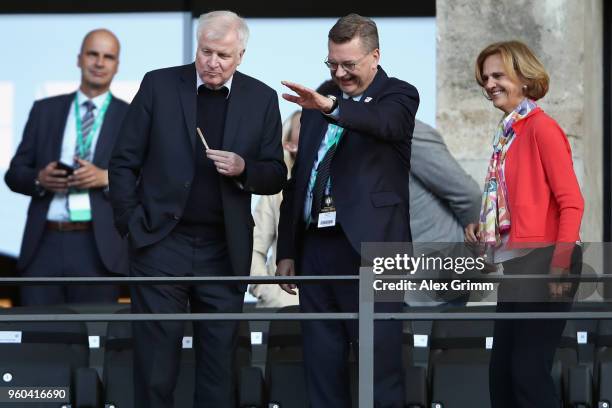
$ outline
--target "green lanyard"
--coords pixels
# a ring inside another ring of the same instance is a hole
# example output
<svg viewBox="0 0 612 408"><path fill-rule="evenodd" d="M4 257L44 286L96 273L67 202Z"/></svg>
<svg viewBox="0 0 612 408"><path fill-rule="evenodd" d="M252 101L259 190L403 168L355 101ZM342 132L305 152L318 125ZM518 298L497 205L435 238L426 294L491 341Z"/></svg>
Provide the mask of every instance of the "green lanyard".
<svg viewBox="0 0 612 408"><path fill-rule="evenodd" d="M321 162L327 152L334 144L338 144L340 140L344 130L344 128L334 124L328 124L328 131L331 133L326 142L326 148L325 152L321 157ZM309 182L308 189L309 194L311 194L313 190L318 172L318 166L320 163L317 163L317 167L312 170L311 175ZM331 189L331 181L332 180L328 179L326 188L326 192L329 192Z"/></svg>
<svg viewBox="0 0 612 408"><path fill-rule="evenodd" d="M320 160L316 167L312 169L310 179L308 184L307 193L311 200L314 187L318 173L318 167L325 156L327 152L333 145L338 144L344 131L343 127L333 124L329 124L325 134L329 133L331 135L327 138L326 145L326 150L322 155ZM311 215L309 209L306 216L306 226L310 225L311 221ZM328 193L331 191L331 178L327 179L326 193Z"/></svg>
<svg viewBox="0 0 612 408"><path fill-rule="evenodd" d="M85 141L82 132L82 121L78 99L78 94L76 95L74 104L75 108L77 138L77 148L79 153L79 157L84 158L85 153L89 151L93 140L93 137L103 122L106 111L110 103L112 97L109 91L102 105L98 114L97 114L91 129Z"/></svg>
<svg viewBox="0 0 612 408"><path fill-rule="evenodd" d="M344 128L334 124L329 124L332 133L328 141L327 145L328 145L326 152L334 146L338 144L343 134ZM325 194L329 194L331 190L331 176L327 181L326 189L325 190Z"/></svg>
<svg viewBox="0 0 612 408"><path fill-rule="evenodd" d="M328 139L326 153L334 144L338 144L340 140L344 130L344 128L334 124L330 124L328 125L331 129L331 135Z"/></svg>

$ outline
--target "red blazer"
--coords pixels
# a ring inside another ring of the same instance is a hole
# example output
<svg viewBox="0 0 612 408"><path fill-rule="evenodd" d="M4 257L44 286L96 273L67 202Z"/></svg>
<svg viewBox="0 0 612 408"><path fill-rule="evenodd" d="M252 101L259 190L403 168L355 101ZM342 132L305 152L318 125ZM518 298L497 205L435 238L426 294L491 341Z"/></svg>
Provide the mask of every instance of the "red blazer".
<svg viewBox="0 0 612 408"><path fill-rule="evenodd" d="M511 222L510 234L508 247L539 247L556 244L552 266L569 267L570 258L575 242L579 240L579 231L584 208L584 201L574 172L570 146L566 136L557 123L538 107L530 112L527 117L513 124L515 138L507 153L505 164L505 176L508 194L508 204Z"/></svg>

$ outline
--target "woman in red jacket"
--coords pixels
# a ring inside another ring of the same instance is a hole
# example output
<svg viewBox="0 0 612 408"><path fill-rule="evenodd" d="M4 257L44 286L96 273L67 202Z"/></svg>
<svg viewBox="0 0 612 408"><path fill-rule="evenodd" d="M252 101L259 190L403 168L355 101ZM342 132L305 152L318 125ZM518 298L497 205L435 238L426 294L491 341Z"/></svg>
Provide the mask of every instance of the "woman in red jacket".
<svg viewBox="0 0 612 408"><path fill-rule="evenodd" d="M504 115L495 132L493 140L493 152L486 177L480 221L466 227L466 242L484 244L496 263L502 263L505 275L549 273L555 275L568 274L575 244L578 240L584 204L573 168L570 146L562 128L534 103L548 92L549 77L540 61L526 45L516 40L488 45L479 55L476 62L475 76L485 95ZM564 320L501 320L495 322L494 339L490 367L490 392L492 408L558 408L560 404L551 375L553 358L565 325ZM569 311L575 288L568 283L527 280L519 283L515 280L502 283L499 288L497 312L538 312Z"/></svg>

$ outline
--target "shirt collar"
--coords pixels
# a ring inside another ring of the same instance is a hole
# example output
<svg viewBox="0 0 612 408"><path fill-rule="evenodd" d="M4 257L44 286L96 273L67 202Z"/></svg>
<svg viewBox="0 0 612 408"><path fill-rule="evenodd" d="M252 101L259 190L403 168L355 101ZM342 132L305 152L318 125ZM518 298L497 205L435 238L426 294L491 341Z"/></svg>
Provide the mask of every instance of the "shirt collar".
<svg viewBox="0 0 612 408"><path fill-rule="evenodd" d="M79 89L78 91L77 89L77 99L80 107L85 101L90 100L95 105L95 109L100 109L110 91L106 91L106 92L95 97L91 99L86 95Z"/></svg>
<svg viewBox="0 0 612 408"><path fill-rule="evenodd" d="M362 94L355 96L352 97L353 100L359 102L361 98L364 95ZM349 95L343 92L342 94L344 99L347 99L352 98Z"/></svg>
<svg viewBox="0 0 612 408"><path fill-rule="evenodd" d="M206 86L207 88L212 89L212 88L204 83L200 77L196 69L196 93L197 95L198 88L202 85ZM227 87L228 91L228 93L226 99L228 99L231 92L231 87L233 79L233 74L219 89L223 87Z"/></svg>

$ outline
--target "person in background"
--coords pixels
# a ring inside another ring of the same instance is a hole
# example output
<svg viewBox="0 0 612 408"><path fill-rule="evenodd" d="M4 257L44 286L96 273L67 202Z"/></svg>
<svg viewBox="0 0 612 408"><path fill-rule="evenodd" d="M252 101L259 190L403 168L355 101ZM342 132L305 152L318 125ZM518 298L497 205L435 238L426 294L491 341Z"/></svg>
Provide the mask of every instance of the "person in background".
<svg viewBox="0 0 612 408"><path fill-rule="evenodd" d="M280 212L280 207L282 200L282 192L274 195L262 196L256 204L253 217L255 222L253 237L253 251L251 269L251 276L274 276L276 271L276 253ZM298 304L298 298L283 291L278 284L254 284L249 286L250 293L257 298L257 306L278 308ZM283 133L282 140L285 164L290 172L296 157L298 149L300 126L301 111L298 110L291 114L283 125ZM271 255L268 259L268 254L271 249Z"/></svg>
<svg viewBox="0 0 612 408"><path fill-rule="evenodd" d="M471 222L478 217L481 201L480 189L474 180L452 156L439 132L421 121L416 119L412 142L411 169L409 181L410 195L410 221L415 255L465 257L471 255L463 242L463 230ZM470 299L470 292L440 290L442 291L406 291L406 302L412 306L433 306L441 303L451 306L462 306ZM450 277L447 271L426 271L430 277Z"/></svg>
<svg viewBox="0 0 612 408"><path fill-rule="evenodd" d="M80 86L76 92L43 99L35 102L32 108L19 146L4 178L11 190L31 197L21 249L17 266L23 277L107 277L119 274L126 275L128 270L127 245L113 225L112 210L108 197L108 168L111 152L119 134L119 129L128 108L127 103L113 96L109 89L119 65L120 44L116 36L107 29L97 29L85 34L77 59L77 65L81 72ZM30 306L69 303L115 302L119 294L117 285L76 285L54 286L21 286L21 304Z"/></svg>
<svg viewBox="0 0 612 408"><path fill-rule="evenodd" d="M413 242L430 243L444 243L463 242L463 229L478 216L481 200L481 194L478 185L474 180L461 166L450 153L440 133L435 129L420 120L416 120L413 134L412 145L410 182L410 201L411 215L410 220Z"/></svg>
<svg viewBox="0 0 612 408"><path fill-rule="evenodd" d="M503 112L503 117L494 133L492 155L488 168L479 223L470 223L465 230L465 242L482 245L493 252L494 262L502 263L505 275L538 274L564 276L576 270L571 266L580 265L578 241L584 203L573 167L571 149L567 138L560 126L537 105L536 101L544 97L549 89L549 77L543 65L528 46L518 41L507 41L491 44L482 50L476 60L474 76L493 106ZM499 320L495 322L493 347L490 364L490 393L492 408L558 408L560 403L551 374L554 355L565 326L565 320ZM576 286L565 282L537 280L502 281L498 290L497 312L561 312L570 310Z"/></svg>

